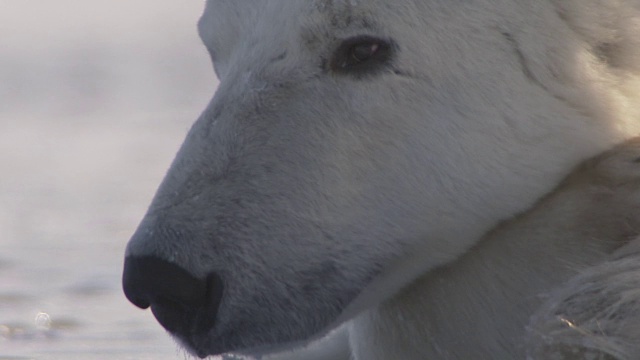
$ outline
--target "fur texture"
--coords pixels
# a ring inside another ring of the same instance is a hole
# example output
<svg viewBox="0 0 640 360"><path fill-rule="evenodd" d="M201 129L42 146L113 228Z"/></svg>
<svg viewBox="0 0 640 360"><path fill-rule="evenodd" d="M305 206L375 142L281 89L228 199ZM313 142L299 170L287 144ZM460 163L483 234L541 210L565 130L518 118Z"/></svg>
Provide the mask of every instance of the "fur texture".
<svg viewBox="0 0 640 360"><path fill-rule="evenodd" d="M529 340L528 359L607 359L632 360L640 358L640 330L638 325L640 321L639 311L640 305L640 255L636 253L630 256L611 260L585 270L578 276L552 293L542 307L536 312L529 329Z"/></svg>
<svg viewBox="0 0 640 360"><path fill-rule="evenodd" d="M583 164L578 168L553 192L544 198L530 210L498 226L484 237L474 248L454 262L430 272L385 303L354 320L355 345L369 342L377 345L358 349L358 359L524 359L527 350L534 359L584 359L583 349L611 355L616 359L633 359L640 352L633 352L638 336L633 306L640 301L640 292L632 287L638 283L638 253L632 253L620 260L611 253L631 248L628 241L640 232L640 167L636 161L640 156L640 140L636 140ZM555 352L559 346L566 352L564 357ZM584 336L593 331L593 337Z"/></svg>
<svg viewBox="0 0 640 360"><path fill-rule="evenodd" d="M224 283L224 292L214 326L205 333L175 334L190 350L209 354L236 351L258 354L312 340L345 323L328 341L326 358L353 356L356 360L445 358L450 359L525 357L525 328L539 303L536 294L549 292L585 269L601 265L628 233L618 228L620 220L603 212L601 222L589 217L599 213L598 195L578 183L540 201L580 162L640 134L640 2L636 0L401 0L392 2L380 0L209 0L198 28L210 53L221 84L214 98L192 128L128 248L126 256L155 256L172 262L200 278L215 271ZM568 294L559 289L529 328L555 334L548 314L563 313ZM384 49L363 66L339 69L337 59L354 60L353 44L363 49ZM563 336L532 340L532 357L565 342ZM622 219L632 206L619 196L608 203ZM585 177L595 181L614 163L615 159L598 161L604 169ZM601 188L596 181L593 188L628 195L625 184ZM565 287L578 291L588 275ZM621 172L636 171L627 160ZM536 205L527 215L512 219Z"/></svg>

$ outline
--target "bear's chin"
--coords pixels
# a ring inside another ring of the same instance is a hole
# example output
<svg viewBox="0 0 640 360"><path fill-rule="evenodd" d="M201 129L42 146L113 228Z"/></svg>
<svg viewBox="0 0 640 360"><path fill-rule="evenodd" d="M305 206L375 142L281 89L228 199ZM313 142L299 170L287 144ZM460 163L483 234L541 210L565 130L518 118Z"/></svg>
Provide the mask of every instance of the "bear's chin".
<svg viewBox="0 0 640 360"><path fill-rule="evenodd" d="M218 356L231 353L252 358L272 354L279 353L293 349L302 347L319 338L319 336L315 336L311 339L302 341L294 341L275 344L269 344L254 346L244 347L240 345L235 346L224 339L216 339L207 335L193 335L186 337L179 335L171 334L181 348L191 355L201 358L205 358L209 356Z"/></svg>

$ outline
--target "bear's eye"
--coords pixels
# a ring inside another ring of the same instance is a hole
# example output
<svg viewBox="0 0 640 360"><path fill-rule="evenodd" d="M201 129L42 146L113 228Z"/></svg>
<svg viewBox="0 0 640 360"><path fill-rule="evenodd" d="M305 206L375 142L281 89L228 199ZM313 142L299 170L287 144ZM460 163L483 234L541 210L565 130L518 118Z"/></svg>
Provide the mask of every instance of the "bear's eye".
<svg viewBox="0 0 640 360"><path fill-rule="evenodd" d="M337 73L352 74L359 76L372 73L383 68L390 63L393 53L394 47L390 41L370 36L360 36L348 39L342 42L335 51L329 64L330 70Z"/></svg>

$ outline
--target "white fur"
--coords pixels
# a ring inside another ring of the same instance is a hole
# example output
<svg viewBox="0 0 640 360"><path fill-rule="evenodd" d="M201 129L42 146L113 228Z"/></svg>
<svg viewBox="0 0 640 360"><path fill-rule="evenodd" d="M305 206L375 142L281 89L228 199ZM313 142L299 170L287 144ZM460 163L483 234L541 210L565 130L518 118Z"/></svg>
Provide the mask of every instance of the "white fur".
<svg viewBox="0 0 640 360"><path fill-rule="evenodd" d="M640 293L637 289L640 261L640 253L631 251L621 260L611 254L614 249L627 249L638 244L626 242L640 231L640 166L636 162L640 154L640 141L636 141L587 163L578 169L555 191L543 199L531 210L499 226L488 234L469 252L452 263L427 274L385 303L355 320L353 332L359 359L470 359L523 359L526 351L534 359L583 359L581 351L610 355L612 359L638 359L637 344L640 334L636 315L640 301ZM554 353L563 345L564 358Z"/></svg>
<svg viewBox="0 0 640 360"><path fill-rule="evenodd" d="M490 229L532 207L579 163L640 133L640 3L636 0L401 0L397 1L283 0L209 0L198 29L211 55L221 84L212 102L193 127L127 251L129 255L156 255L178 264L198 276L219 272L226 288L214 329L189 341L204 352L239 351L257 353L319 337L346 321L354 359L505 358L524 355L525 327L538 302L529 298L558 286L576 273L563 267L570 258L578 269L604 261L608 247L597 243L595 256L576 244L583 221L570 227L529 225L548 214L524 216L518 226L505 226L482 238ZM395 51L390 63L375 74L359 78L330 70L325 65L345 39L364 34L393 42ZM547 209L559 219L574 219L559 210L579 204L581 199L568 196L572 201ZM339 335L327 357L348 354ZM531 251L538 251L546 260L534 266L526 261ZM565 236L570 251L561 247Z"/></svg>
<svg viewBox="0 0 640 360"><path fill-rule="evenodd" d="M543 306L538 309L528 329L529 335L528 359L563 359L568 358L632 360L640 358L640 311L640 257L637 252L631 256L615 258L600 265L589 268L550 295Z"/></svg>

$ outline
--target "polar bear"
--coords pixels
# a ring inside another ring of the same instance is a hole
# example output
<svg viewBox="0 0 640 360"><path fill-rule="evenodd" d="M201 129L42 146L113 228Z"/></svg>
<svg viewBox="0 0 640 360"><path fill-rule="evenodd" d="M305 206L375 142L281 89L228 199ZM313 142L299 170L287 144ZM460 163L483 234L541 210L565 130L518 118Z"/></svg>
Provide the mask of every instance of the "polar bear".
<svg viewBox="0 0 640 360"><path fill-rule="evenodd" d="M190 351L202 357L230 352L260 355L306 344L329 333L328 338L299 352L280 355L303 359L513 359L553 352L573 354L563 328L590 329L567 314L559 326L556 315L578 298L586 305L598 295L568 296L613 265L622 270L633 250L612 256L635 232L628 214L636 209L626 179L635 184L635 151L620 149L590 166L605 169L567 180L546 198L579 163L640 134L640 3L636 0L486 0L464 1L422 0L208 0L199 25L199 33L211 56L220 85L212 101L192 127L126 251L123 284L126 296L140 308L150 307L158 321ZM592 349L623 358L625 349L602 346Z"/></svg>

